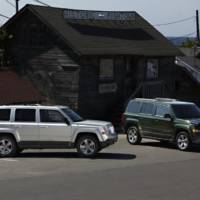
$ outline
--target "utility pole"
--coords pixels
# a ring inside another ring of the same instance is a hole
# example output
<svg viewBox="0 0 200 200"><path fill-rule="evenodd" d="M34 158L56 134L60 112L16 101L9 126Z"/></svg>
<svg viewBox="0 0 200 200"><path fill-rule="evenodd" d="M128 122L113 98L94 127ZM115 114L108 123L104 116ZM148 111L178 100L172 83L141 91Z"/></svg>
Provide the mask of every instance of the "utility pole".
<svg viewBox="0 0 200 200"><path fill-rule="evenodd" d="M196 25L197 37L197 41L200 42L200 37L199 24L199 12L200 11L196 10Z"/></svg>
<svg viewBox="0 0 200 200"><path fill-rule="evenodd" d="M19 10L19 0L15 0L16 4L16 14Z"/></svg>

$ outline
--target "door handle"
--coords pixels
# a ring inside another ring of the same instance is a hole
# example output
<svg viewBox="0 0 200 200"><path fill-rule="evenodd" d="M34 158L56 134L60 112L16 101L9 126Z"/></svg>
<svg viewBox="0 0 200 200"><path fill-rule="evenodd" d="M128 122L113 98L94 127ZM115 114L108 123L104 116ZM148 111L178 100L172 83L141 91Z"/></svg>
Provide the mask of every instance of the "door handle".
<svg viewBox="0 0 200 200"><path fill-rule="evenodd" d="M40 128L48 128L48 126L40 126Z"/></svg>
<svg viewBox="0 0 200 200"><path fill-rule="evenodd" d="M19 125L14 125L15 128L21 128L23 126Z"/></svg>

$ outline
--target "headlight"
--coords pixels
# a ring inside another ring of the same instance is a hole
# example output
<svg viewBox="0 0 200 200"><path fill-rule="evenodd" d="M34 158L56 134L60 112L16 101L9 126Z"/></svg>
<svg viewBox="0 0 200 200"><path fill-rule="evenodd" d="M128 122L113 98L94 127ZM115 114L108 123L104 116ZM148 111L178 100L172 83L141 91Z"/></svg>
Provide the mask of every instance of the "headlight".
<svg viewBox="0 0 200 200"><path fill-rule="evenodd" d="M195 128L192 128L192 132L195 133L200 133L200 130Z"/></svg>
<svg viewBox="0 0 200 200"><path fill-rule="evenodd" d="M110 133L113 134L115 133L114 127L112 126L110 126L109 129Z"/></svg>
<svg viewBox="0 0 200 200"><path fill-rule="evenodd" d="M100 127L99 130L101 134L107 134L108 132L106 128L104 127Z"/></svg>

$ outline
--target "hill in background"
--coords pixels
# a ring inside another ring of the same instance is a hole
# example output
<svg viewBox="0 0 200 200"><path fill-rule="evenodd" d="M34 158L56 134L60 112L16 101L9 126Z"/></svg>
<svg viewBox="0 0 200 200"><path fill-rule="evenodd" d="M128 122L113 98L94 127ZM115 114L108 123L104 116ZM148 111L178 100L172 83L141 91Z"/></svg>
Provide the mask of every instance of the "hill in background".
<svg viewBox="0 0 200 200"><path fill-rule="evenodd" d="M170 40L174 45L179 46L181 46L183 43L184 42L188 39L193 40L196 38L192 37L167 37L169 41Z"/></svg>

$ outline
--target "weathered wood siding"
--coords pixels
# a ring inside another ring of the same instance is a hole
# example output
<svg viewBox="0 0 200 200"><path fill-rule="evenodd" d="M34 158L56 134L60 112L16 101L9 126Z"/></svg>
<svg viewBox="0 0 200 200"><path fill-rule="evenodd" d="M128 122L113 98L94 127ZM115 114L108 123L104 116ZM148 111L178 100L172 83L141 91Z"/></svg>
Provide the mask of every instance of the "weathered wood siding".
<svg viewBox="0 0 200 200"><path fill-rule="evenodd" d="M175 97L180 100L187 101L195 102L196 104L200 106L200 100L199 95L200 87L198 83L190 76L189 77L188 73L184 70L185 69L179 66L176 66L176 92Z"/></svg>
<svg viewBox="0 0 200 200"><path fill-rule="evenodd" d="M173 96L175 82L174 81L174 57L157 57L159 64L158 78L155 80L146 80L147 61L148 57L136 55L132 56L128 55L124 56L112 55L114 56L87 56L79 57L73 53L73 50L68 47L58 35L51 30L42 22L30 12L23 13L23 18L18 18L8 31L13 35L10 48L11 54L19 72L30 79L38 90L46 97L48 102L67 105L79 111L84 118L109 119L116 113L123 112L124 105L141 84L143 84L139 91L134 97L159 97L164 96L169 97ZM104 79L100 78L100 60L105 58L114 60L113 77L110 79ZM109 88L107 92L107 87Z"/></svg>
<svg viewBox="0 0 200 200"><path fill-rule="evenodd" d="M17 67L17 71L31 80L34 86L45 96L48 103L51 103L67 105L75 109L78 109L78 99L79 77L79 73L80 67L77 61L73 58L72 54L67 46L63 47L60 38L53 34L45 25L29 12L25 14L26 17L19 19L9 31L13 36L12 45L10 46L11 54L15 63ZM22 28L25 27L27 33L23 33L24 29Z"/></svg>
<svg viewBox="0 0 200 200"><path fill-rule="evenodd" d="M80 87L79 100L80 110L83 115L92 118L105 119L109 119L110 115L113 111L120 100L123 100L124 95L124 91L125 63L123 58L118 58L114 56L108 58L113 59L114 63L114 74L113 79L100 79L99 76L100 65L99 65L101 57L87 57L83 58L81 63L80 80ZM116 85L116 91L101 93L99 88L103 85L109 85L112 84Z"/></svg>

